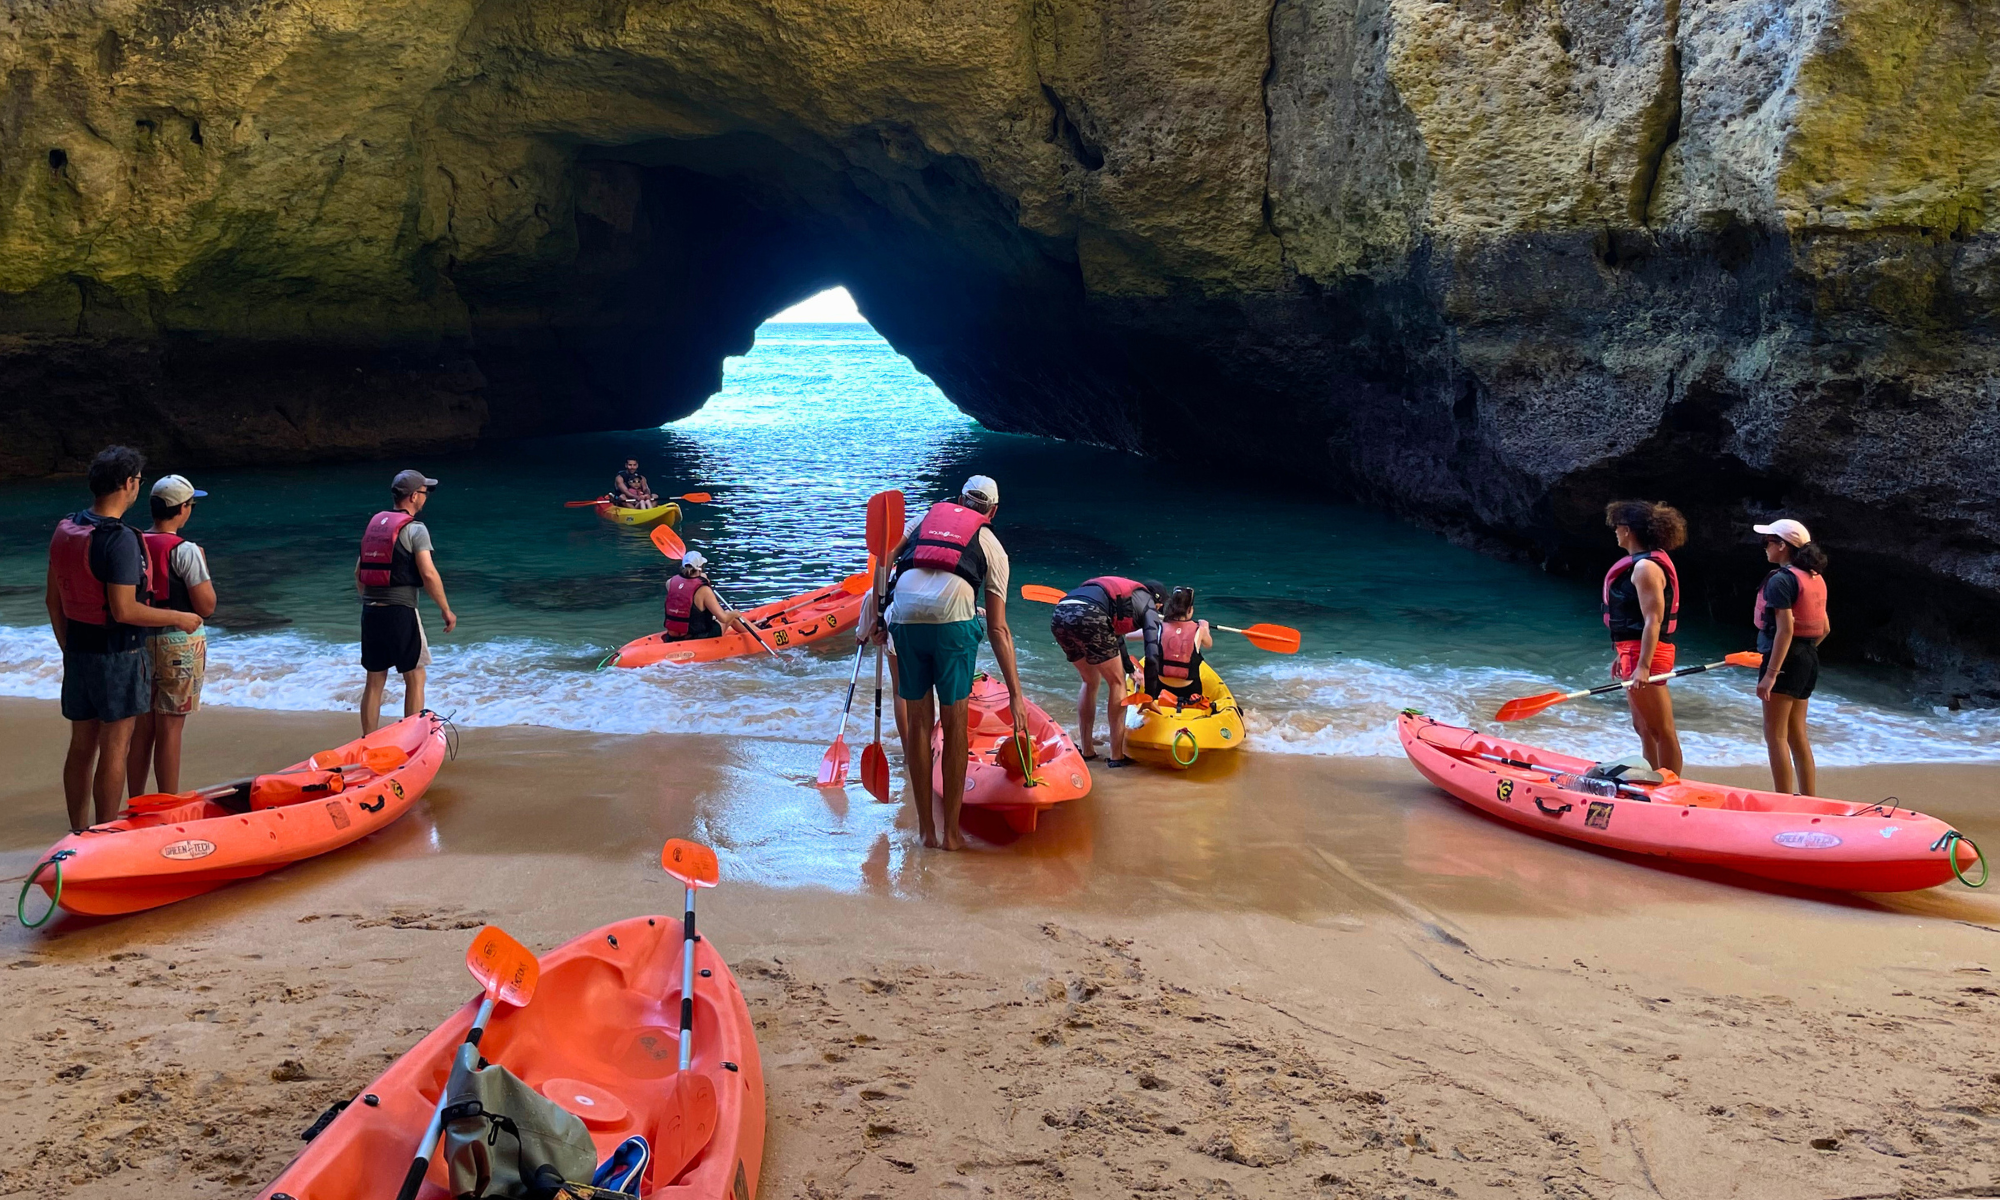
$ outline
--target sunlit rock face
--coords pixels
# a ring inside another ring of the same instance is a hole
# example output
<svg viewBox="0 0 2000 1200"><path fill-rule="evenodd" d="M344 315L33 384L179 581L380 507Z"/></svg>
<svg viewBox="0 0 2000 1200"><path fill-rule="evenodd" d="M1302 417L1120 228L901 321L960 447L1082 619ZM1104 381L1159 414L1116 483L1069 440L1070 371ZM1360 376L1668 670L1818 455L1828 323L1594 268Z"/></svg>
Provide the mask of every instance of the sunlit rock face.
<svg viewBox="0 0 2000 1200"><path fill-rule="evenodd" d="M676 3L59 0L11 8L0 25L0 473L72 470L103 440L128 439L191 463L379 453L490 437L653 424L693 410L763 316L834 281L958 403L989 425L1240 466L1393 507L1476 544L1582 570L1603 562L1602 502L1617 495L1665 496L1688 510L1715 603L1736 606L1757 573L1749 521L1781 509L1808 518L1838 555L1844 648L1931 667L1943 689L1977 690L2000 643L2000 474L1997 239L1984 231L2000 184L2000 9L1925 0L1278 0L1271 6L1190 0L1114 5L1078 0L691 0Z"/></svg>

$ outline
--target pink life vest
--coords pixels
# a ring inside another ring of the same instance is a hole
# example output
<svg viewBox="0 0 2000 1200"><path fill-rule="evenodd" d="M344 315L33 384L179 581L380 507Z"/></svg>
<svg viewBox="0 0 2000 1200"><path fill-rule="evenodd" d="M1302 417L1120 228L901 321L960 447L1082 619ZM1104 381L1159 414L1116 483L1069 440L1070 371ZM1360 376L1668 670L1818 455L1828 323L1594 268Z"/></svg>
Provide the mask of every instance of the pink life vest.
<svg viewBox="0 0 2000 1200"><path fill-rule="evenodd" d="M169 608L178 611L193 611L185 584L173 575L171 568L171 555L186 539L174 534L147 531L142 534L147 555L151 586L149 603L155 607Z"/></svg>
<svg viewBox="0 0 2000 1200"><path fill-rule="evenodd" d="M1827 628L1826 613L1826 583L1821 575L1793 566L1782 568L1790 571L1798 581L1798 595L1792 608L1794 620L1794 637L1809 640L1824 636ZM1767 607L1763 589L1760 585L1754 604L1753 619L1755 627L1761 631L1766 629L1765 620Z"/></svg>
<svg viewBox="0 0 2000 1200"><path fill-rule="evenodd" d="M377 513L370 521L365 531L356 577L364 587L417 586L419 582L412 562L397 554L397 542L403 528L416 518L411 514L397 509Z"/></svg>
<svg viewBox="0 0 2000 1200"><path fill-rule="evenodd" d="M108 594L105 584L90 570L90 548L97 525L75 519L78 514L64 517L53 534L50 547L50 561L55 573L61 606L66 619L88 625L107 626L113 623L108 604ZM142 603L151 594L153 576L149 560L135 593Z"/></svg>
<svg viewBox="0 0 2000 1200"><path fill-rule="evenodd" d="M1663 640L1675 633L1677 626L1679 587L1676 567L1665 551L1648 551L1621 558L1613 564L1604 577L1602 593L1603 620L1614 641L1634 641L1642 639L1645 622L1638 600L1636 585L1630 577L1639 561L1650 558L1662 568L1667 576L1666 597L1667 608L1660 635Z"/></svg>
<svg viewBox="0 0 2000 1200"><path fill-rule="evenodd" d="M1197 680L1200 656L1197 646L1199 623L1193 620L1162 622L1160 635L1159 660L1159 676L1170 684L1181 685Z"/></svg>
<svg viewBox="0 0 2000 1200"><path fill-rule="evenodd" d="M710 586L709 581L700 575L677 574L667 582L664 609L664 630L669 640L682 640L689 637L693 622L696 599L701 589Z"/></svg>
<svg viewBox="0 0 2000 1200"><path fill-rule="evenodd" d="M952 502L938 502L929 508L919 523L915 536L897 563L897 573L913 568L949 571L968 581L977 593L983 588L986 566L983 552L978 544L978 531L987 526L989 519L986 515Z"/></svg>

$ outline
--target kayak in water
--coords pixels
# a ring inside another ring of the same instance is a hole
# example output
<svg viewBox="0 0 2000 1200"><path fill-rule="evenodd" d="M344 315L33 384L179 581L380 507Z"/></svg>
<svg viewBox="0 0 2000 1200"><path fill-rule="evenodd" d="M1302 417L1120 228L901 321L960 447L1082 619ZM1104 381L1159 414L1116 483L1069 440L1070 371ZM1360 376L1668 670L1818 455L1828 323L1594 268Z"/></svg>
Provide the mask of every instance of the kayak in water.
<svg viewBox="0 0 2000 1200"><path fill-rule="evenodd" d="M620 525L631 527L642 527L664 522L669 528L678 526L682 514L679 505L673 502L667 502L654 507L639 509L617 506L608 495L600 497L593 505L599 516Z"/></svg>
<svg viewBox="0 0 2000 1200"><path fill-rule="evenodd" d="M732 1200L756 1195L765 1133L765 1095L760 1056L746 1003L725 960L705 936L693 942L692 1058L684 1081L678 1064L683 990L683 917L634 917L591 931L542 956L531 999L524 1007L496 1006L478 1044L478 1056L511 1072L541 1096L581 1118L602 1163L634 1135L648 1139L653 1158L629 1189L637 1195ZM389 1200L397 1195L480 1003L477 997L409 1050L319 1128L293 1162L259 1194L266 1200ZM449 1200L445 1154L433 1154L418 1200ZM690 1133L682 1128L679 1097L699 1089L703 1118ZM670 1167L678 1143L694 1156Z"/></svg>
<svg viewBox="0 0 2000 1200"><path fill-rule="evenodd" d="M1190 767L1203 752L1229 750L1242 746L1245 732L1240 711L1231 691L1206 661L1200 663L1201 701L1177 707L1173 694L1163 690L1151 704L1127 708L1126 749L1180 768Z"/></svg>
<svg viewBox="0 0 2000 1200"><path fill-rule="evenodd" d="M100 915L129 913L167 904L343 847L394 822L422 796L448 755L444 720L427 711L383 727L362 738L270 774L186 792L137 797L119 819L64 838L53 846L31 877L57 906L74 913Z"/></svg>
<svg viewBox="0 0 2000 1200"><path fill-rule="evenodd" d="M858 594L848 591L843 582L739 612L744 620L756 626L764 642L777 651L822 640L838 631L851 629L858 618L866 592L865 588ZM764 646L751 634L741 631L727 631L718 637L671 641L661 632L629 642L604 661L603 666L634 668L662 662L681 664L711 661L764 652Z"/></svg>
<svg viewBox="0 0 2000 1200"><path fill-rule="evenodd" d="M1637 763L1600 764L1442 723L1407 711L1399 719L1399 735L1413 765L1429 780L1475 808L1518 826L1606 848L1725 868L1765 878L1838 890L1891 892L1930 888L1973 871L1982 883L1986 869L1976 847L1945 823L1890 801L1862 804L1683 780L1668 771L1654 772Z"/></svg>
<svg viewBox="0 0 2000 1200"><path fill-rule="evenodd" d="M1033 832L1041 812L1055 805L1087 795L1092 784L1087 764L1059 723L1032 702L1023 700L1034 765L1026 776L1020 771L1012 745L1013 721L1005 684L981 674L974 682L969 699L968 734L968 763L963 806L990 809L1018 833ZM940 725L933 734L933 782L936 795L943 795L943 731Z"/></svg>

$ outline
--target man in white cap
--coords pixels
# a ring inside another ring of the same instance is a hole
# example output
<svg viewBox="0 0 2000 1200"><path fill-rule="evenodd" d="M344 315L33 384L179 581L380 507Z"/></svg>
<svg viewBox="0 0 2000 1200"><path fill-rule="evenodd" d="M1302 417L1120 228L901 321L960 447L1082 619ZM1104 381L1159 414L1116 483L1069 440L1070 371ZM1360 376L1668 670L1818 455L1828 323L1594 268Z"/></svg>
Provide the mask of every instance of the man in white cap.
<svg viewBox="0 0 2000 1200"><path fill-rule="evenodd" d="M179 792L182 742L186 718L196 710L205 676L206 640L203 629L186 631L170 626L153 629L149 641L152 664L151 709L137 717L128 754L127 787L129 796L147 794L149 771L156 776L158 792ZM151 581L150 606L210 618L215 611L217 600L203 550L180 533L191 518L194 501L208 495L176 473L157 480L150 492L151 529L142 535Z"/></svg>
<svg viewBox="0 0 2000 1200"><path fill-rule="evenodd" d="M1026 725L1013 641L1005 618L1010 561L990 526L998 505L998 486L989 476L976 475L967 480L956 500L936 503L909 524L900 545L879 568L874 590L896 650L899 665L897 693L908 707L903 733L905 760L924 845L955 850L964 846L959 822L967 765L969 699L981 637L989 639L1009 695L1016 733L1026 735ZM934 818L932 802L932 735L941 720L943 733L941 832ZM983 600L985 625L979 619Z"/></svg>
<svg viewBox="0 0 2000 1200"><path fill-rule="evenodd" d="M361 656L366 678L361 704L363 734L376 730L389 670L393 668L403 677L405 717L424 711L426 671L431 659L417 607L419 593L428 594L440 611L448 635L457 625L433 559L433 542L426 526L416 519L438 481L413 470L403 470L391 480L392 507L372 517L366 529L356 570L357 586L362 603Z"/></svg>
<svg viewBox="0 0 2000 1200"><path fill-rule="evenodd" d="M664 631L666 641L677 641L719 637L725 629L745 629L744 619L724 605L705 574L706 558L697 551L687 550L683 556L680 569L667 583L664 610Z"/></svg>

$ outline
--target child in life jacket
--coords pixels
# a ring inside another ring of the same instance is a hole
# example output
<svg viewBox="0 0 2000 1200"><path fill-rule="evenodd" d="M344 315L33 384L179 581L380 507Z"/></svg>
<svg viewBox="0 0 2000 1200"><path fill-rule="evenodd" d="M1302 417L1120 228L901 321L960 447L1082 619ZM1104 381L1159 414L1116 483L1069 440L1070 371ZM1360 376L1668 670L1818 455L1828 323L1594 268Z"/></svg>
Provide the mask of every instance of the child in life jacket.
<svg viewBox="0 0 2000 1200"><path fill-rule="evenodd" d="M1201 680L1202 651L1213 647L1212 637L1208 623L1194 617L1194 594L1191 588L1182 586L1172 589L1157 620L1148 621L1143 633L1145 648L1145 670L1144 691L1162 701L1171 699L1182 707L1204 702Z"/></svg>

